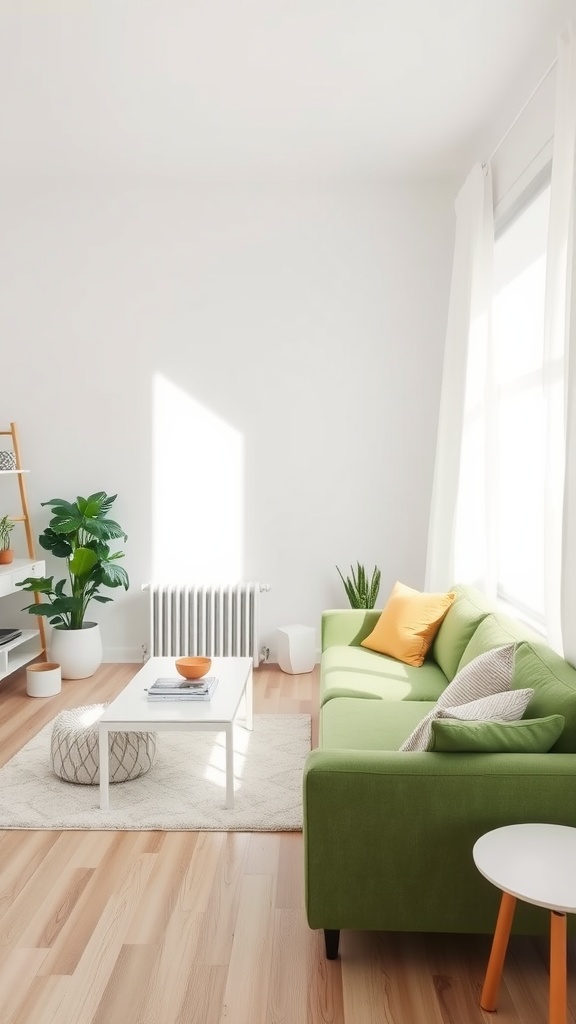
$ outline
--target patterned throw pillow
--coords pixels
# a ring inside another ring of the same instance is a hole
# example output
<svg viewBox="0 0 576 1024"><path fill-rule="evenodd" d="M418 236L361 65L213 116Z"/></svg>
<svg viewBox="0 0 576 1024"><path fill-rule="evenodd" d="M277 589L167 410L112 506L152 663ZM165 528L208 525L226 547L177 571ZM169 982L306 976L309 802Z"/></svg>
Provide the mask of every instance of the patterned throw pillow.
<svg viewBox="0 0 576 1024"><path fill-rule="evenodd" d="M515 644L509 644L483 653L469 663L457 674L438 699L437 706L441 708L461 705L477 699L510 689L514 670Z"/></svg>
<svg viewBox="0 0 576 1024"><path fill-rule="evenodd" d="M503 691L510 691L514 667L515 645L509 644L481 654L461 670L441 694L434 709L428 713L401 747L400 750L427 750L431 739L431 720L441 717L440 711L450 708L462 706L496 694L503 695ZM517 718L522 717L522 712L512 717ZM483 718L479 713L476 718Z"/></svg>
<svg viewBox="0 0 576 1024"><path fill-rule="evenodd" d="M532 688L510 690L483 697L458 706L446 708L435 707L423 719L401 747L401 751L426 751L432 746L432 721L439 718L466 721L513 721L521 719L534 692Z"/></svg>

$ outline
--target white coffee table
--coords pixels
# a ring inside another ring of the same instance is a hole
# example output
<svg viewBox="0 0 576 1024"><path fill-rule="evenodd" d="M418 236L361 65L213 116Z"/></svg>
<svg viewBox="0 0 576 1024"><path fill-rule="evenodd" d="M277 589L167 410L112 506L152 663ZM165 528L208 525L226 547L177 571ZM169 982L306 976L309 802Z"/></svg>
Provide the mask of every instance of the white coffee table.
<svg viewBox="0 0 576 1024"><path fill-rule="evenodd" d="M164 657L149 659L122 692L110 704L99 721L100 806L102 811L109 809L109 777L108 732L113 731L191 731L198 730L211 731L224 730L226 737L226 792L225 807L230 810L234 805L233 728L242 699L245 698L245 727L252 731L253 723L252 681L252 659L247 657L213 658L209 675L218 677L218 684L210 701L148 701L147 689L158 677L178 677L174 658Z"/></svg>
<svg viewBox="0 0 576 1024"><path fill-rule="evenodd" d="M473 847L473 857L478 870L503 893L480 1003L483 1010L494 1011L500 980L517 899L551 910L549 1024L566 1024L567 988L566 914L576 912L576 827L539 823L529 823L501 827L482 836Z"/></svg>

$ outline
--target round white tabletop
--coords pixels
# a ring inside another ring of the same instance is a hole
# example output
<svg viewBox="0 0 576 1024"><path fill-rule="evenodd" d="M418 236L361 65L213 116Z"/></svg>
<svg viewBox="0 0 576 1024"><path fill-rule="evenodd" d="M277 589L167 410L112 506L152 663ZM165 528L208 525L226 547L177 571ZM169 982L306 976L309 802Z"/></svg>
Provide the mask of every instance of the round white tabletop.
<svg viewBox="0 0 576 1024"><path fill-rule="evenodd" d="M487 833L478 839L473 849L473 857L477 868L488 880L500 889L526 902L562 913L576 913L576 827L539 823L528 823L502 827Z"/></svg>

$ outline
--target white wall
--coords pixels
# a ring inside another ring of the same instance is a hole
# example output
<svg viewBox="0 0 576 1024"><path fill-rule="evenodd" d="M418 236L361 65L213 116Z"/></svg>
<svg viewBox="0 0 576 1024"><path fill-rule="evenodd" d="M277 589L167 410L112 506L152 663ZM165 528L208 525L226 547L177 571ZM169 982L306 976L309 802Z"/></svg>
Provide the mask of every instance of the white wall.
<svg viewBox="0 0 576 1024"><path fill-rule="evenodd" d="M322 608L347 604L335 568L359 560L382 567L381 604L395 579L422 586L453 235L453 184L387 185L362 182L223 187L157 181L135 187L111 181L60 183L32 180L1 184L0 331L3 341L3 420L19 424L36 534L48 522L40 501L103 490L119 493L114 513L129 536L125 563L133 582L129 593L93 610L102 625L107 660L135 660L147 638L147 597L139 590L179 543L184 575L232 557L236 540L241 577L271 583L262 605L262 642L274 648L274 627L294 621L318 625ZM159 394L174 399L174 416L153 406ZM4 480L0 514L14 511Z"/></svg>

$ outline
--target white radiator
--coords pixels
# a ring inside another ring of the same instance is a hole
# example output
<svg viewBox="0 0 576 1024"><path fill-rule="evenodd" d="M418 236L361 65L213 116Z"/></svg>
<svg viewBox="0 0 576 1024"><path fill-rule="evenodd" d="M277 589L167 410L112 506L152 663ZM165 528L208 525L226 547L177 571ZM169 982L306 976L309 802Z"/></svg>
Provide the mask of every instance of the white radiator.
<svg viewBox="0 0 576 1024"><path fill-rule="evenodd" d="M260 593L270 589L268 584L249 582L222 586L197 586L149 583L141 589L150 590L150 656L176 656L187 655L226 656L239 656L252 657L254 666L259 664L259 647L258 618Z"/></svg>

